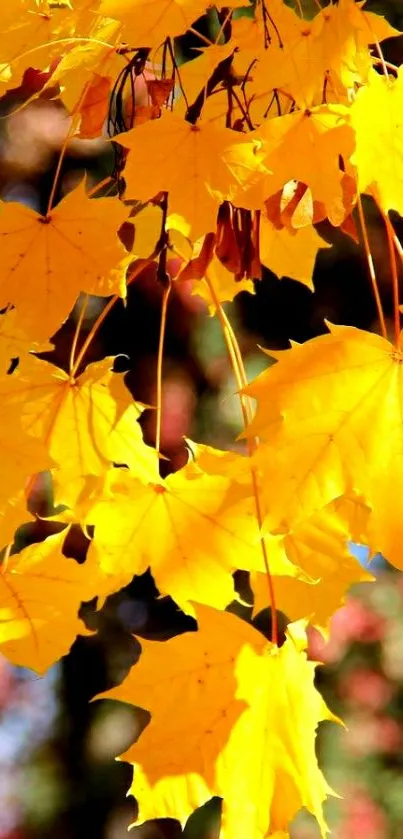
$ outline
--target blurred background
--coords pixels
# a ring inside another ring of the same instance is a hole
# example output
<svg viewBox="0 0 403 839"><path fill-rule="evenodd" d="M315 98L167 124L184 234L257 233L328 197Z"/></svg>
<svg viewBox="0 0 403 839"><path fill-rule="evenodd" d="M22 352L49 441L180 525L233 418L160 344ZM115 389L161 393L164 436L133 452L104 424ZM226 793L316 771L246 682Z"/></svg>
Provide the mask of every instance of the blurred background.
<svg viewBox="0 0 403 839"><path fill-rule="evenodd" d="M93 604L83 604L82 616L95 635L77 639L70 653L41 680L30 671L14 668L0 657L0 839L123 839L136 812L134 799L124 797L131 781L131 768L113 760L134 739L138 723L135 710L111 701L88 703L97 693L119 683L139 654L139 645L132 637L165 639L193 625L168 598L159 599L151 576L147 573L108 600L100 613ZM332 800L326 810L334 839L401 839L403 830L403 578L379 557L374 565L377 584L356 586L333 620L328 644L313 630L310 639L310 656L324 663L317 671L317 683L331 709L345 721L346 728L322 724L317 748L329 782L344 798ZM314 294L294 280L279 279L266 270L262 281L255 284L255 295L240 294L227 309L239 339L249 379L266 366L257 344L276 349L287 347L289 339L303 341L325 331L324 319L377 331L376 315L362 246L324 223L318 230L333 247L319 253L314 276ZM173 471L187 460L182 436L223 448L231 446L242 426L235 388L218 322L209 316L204 303L185 282L174 287L170 301L165 345L162 449L168 457L166 471ZM44 95L21 109L40 81L34 67L26 72L22 85L0 100L0 195L5 201L18 200L40 211L46 207L68 119L62 107ZM126 382L137 400L155 404L155 382L162 290L150 266L129 289L127 307L116 303L86 355L87 362L120 353L119 369L127 371ZM101 139L71 141L64 159L57 195L58 200L86 174L91 185L110 175L114 164L112 146ZM386 317L391 324L392 296L387 246L382 223L370 201L365 202L370 239ZM190 819L183 833L187 839L217 839L220 802L214 799ZM55 351L46 357L65 368L80 308L79 304L55 337ZM133 839L176 839L183 834L176 821L164 820L132 830ZM403 29L402 0L368 1L366 8L385 15L394 26ZM313 820L301 813L292 828L292 839L317 839L319 834ZM403 36L385 43L385 58L399 65L403 60ZM87 309L82 331L82 341L106 301L92 299ZM71 556L80 559L86 547L84 535L76 530L71 540ZM146 441L153 443L155 430L153 412L144 412L143 427ZM21 545L44 537L31 531L20 534ZM185 59L193 43L186 37L177 44ZM45 477L36 503L46 505ZM395 218L396 230L403 235L403 223ZM208 32L208 21L202 20L196 25ZM257 617L259 627L265 629L265 615Z"/></svg>

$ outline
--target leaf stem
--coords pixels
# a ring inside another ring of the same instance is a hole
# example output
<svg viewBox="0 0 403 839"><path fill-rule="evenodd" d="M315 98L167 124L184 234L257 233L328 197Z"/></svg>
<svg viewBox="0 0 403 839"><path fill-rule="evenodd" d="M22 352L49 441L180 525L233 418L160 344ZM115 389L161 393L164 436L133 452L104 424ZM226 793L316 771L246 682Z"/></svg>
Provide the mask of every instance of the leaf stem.
<svg viewBox="0 0 403 839"><path fill-rule="evenodd" d="M163 289L159 339L157 363L157 398L156 421L156 428L155 447L157 454L158 458L160 454L162 419L162 380L163 364L164 346L166 330L168 304L172 286L172 282L169 278Z"/></svg>
<svg viewBox="0 0 403 839"><path fill-rule="evenodd" d="M399 282L396 258L396 249L395 251L397 237L395 231L387 213L383 208L374 188L371 193L385 226L387 235L390 263L392 278L393 299L394 309L394 343L397 350L399 348L400 328L399 289ZM398 251L400 256L399 248Z"/></svg>
<svg viewBox="0 0 403 839"><path fill-rule="evenodd" d="M91 198L95 194L106 185L115 184L115 181L112 176L107 176L98 182L87 191L87 197Z"/></svg>
<svg viewBox="0 0 403 839"><path fill-rule="evenodd" d="M52 209L56 191L59 181L63 162L69 141L74 134L77 124L76 117L84 101L90 87L94 73L92 73L91 79L85 84L78 100L71 113L71 121L69 129L66 134L60 152L56 169L48 202L46 215L48 215Z"/></svg>
<svg viewBox="0 0 403 839"><path fill-rule="evenodd" d="M248 383L240 347L230 322L218 298L212 282L206 271L205 280L216 308L234 375L239 392L240 403L244 426L247 427L252 418L252 408L250 400L243 392ZM264 517L260 497L258 474L256 468L251 464L250 468L256 518L260 533L260 542L268 586L268 591L272 622L272 643L277 646L278 642L278 634L277 615L274 586L270 568L265 538L262 531ZM247 445L248 455L251 459L258 446L258 438L247 438Z"/></svg>
<svg viewBox="0 0 403 839"><path fill-rule="evenodd" d="M399 292L399 283L396 259L395 242L394 243L395 232L387 214L385 214L384 219L387 232L390 261L392 277L394 313L394 337L395 347L399 348L400 328Z"/></svg>
<svg viewBox="0 0 403 839"><path fill-rule="evenodd" d="M358 192L357 203L364 247L367 263L377 310L382 336L387 340L387 328L378 286L374 264L370 247L367 227L360 193Z"/></svg>
<svg viewBox="0 0 403 839"><path fill-rule="evenodd" d="M89 296L90 295L86 294L82 303L80 314L77 321L75 332L70 352L69 368L70 374L74 368L74 362L77 346L77 344L82 325L85 315L89 300Z"/></svg>
<svg viewBox="0 0 403 839"><path fill-rule="evenodd" d="M117 293L112 297L111 297L94 323L75 361L72 369L70 375L74 377L87 351L100 327L117 301L122 299ZM146 260L140 260L130 273L126 281L127 286L131 284L139 275L144 268L153 261L151 258Z"/></svg>
<svg viewBox="0 0 403 839"><path fill-rule="evenodd" d="M103 47L108 48L112 51L116 49L116 46L107 42L91 37L82 37L74 36L72 37L67 37L40 43L13 58L9 63L11 66L22 59L24 59L28 56L45 48L58 44L81 43L92 43Z"/></svg>

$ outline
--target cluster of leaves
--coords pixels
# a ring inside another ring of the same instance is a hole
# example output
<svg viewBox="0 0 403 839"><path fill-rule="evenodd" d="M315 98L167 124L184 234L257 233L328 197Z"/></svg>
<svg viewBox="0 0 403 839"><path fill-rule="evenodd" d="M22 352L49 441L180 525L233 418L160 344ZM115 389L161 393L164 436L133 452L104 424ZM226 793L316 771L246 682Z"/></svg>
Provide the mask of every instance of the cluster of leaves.
<svg viewBox="0 0 403 839"><path fill-rule="evenodd" d="M403 430L401 420L402 358L396 264L403 251L388 217L390 208L402 213L402 74L384 61L379 42L398 34L384 19L347 0L318 9L311 21L280 0L258 0L253 7L240 0L212 11L218 32L213 43L201 33L194 59L180 65L175 43L206 11L205 0L15 0L0 9L3 36L0 93L18 87L32 62L37 70L34 95L58 99L71 116L60 162L71 138L94 138L105 128L115 148L115 171L101 198L83 182L54 206L59 166L45 215L17 203L3 204L1 212L0 347L1 438L0 529L4 553L0 578L0 650L13 662L43 672L69 650L77 634L87 631L78 616L80 603L98 596L98 604L150 567L158 589L197 621L197 629L165 643L143 641L140 662L109 696L144 708L152 715L149 725L123 758L135 765L132 791L139 803L139 820L167 816L185 822L192 810L216 795L223 798L222 837L286 837L294 814L303 806L315 815L323 837L327 831L322 804L331 792L316 762L315 737L319 721L333 718L314 685L314 668L305 651L308 621L323 631L353 582L372 579L348 551L348 541L362 542L400 568ZM395 336L389 343L369 249L368 259L382 336L343 326L329 326L329 333L273 356L276 362L248 385L237 341L222 305L261 276L261 264L310 286L317 250L327 246L314 226L325 219L356 239L355 207L367 240L360 193L370 194L380 210L388 237L395 304ZM189 442L189 463L163 480L160 475L161 386L165 319L172 283L190 282L220 321L239 390L245 428L246 454L221 451ZM144 406L133 401L110 357L84 367L86 351L106 313L147 264L164 288L158 377L156 447L146 447L138 421ZM19 552L13 547L15 530L30 517L27 507L37 474L47 469L53 477L55 534ZM235 597L233 573L240 568L249 573L255 613L268 604L272 612L272 641L226 609ZM82 293L84 297L66 372L39 357ZM90 542L85 563L68 560L65 547L71 525L82 527ZM84 343L79 335L90 294L109 299ZM291 619L283 644L277 631L276 608Z"/></svg>

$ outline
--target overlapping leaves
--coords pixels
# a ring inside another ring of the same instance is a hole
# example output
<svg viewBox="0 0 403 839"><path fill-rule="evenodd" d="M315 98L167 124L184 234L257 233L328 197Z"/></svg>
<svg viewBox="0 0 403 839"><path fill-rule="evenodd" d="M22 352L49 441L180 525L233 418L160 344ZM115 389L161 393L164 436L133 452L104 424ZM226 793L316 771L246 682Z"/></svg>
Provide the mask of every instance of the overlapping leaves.
<svg viewBox="0 0 403 839"><path fill-rule="evenodd" d="M231 337L219 307L261 276L261 264L311 287L317 250L327 246L314 225L325 220L356 237L352 216L359 192L371 193L383 213L402 210L403 149L401 117L401 71L382 61L379 43L398 34L384 19L350 0L324 6L309 20L281 0L246 5L240 0L207 11L214 38L201 37L193 59L180 67L174 39L187 32L208 9L202 0L71 0L18 0L0 9L3 44L0 65L0 91L25 90L27 68L33 66L38 77L26 95L55 98L70 118L64 150L75 137L115 139L116 165L108 197L90 197L85 180L56 204L59 168L46 212L3 201L0 216L0 393L1 399L0 532L3 555L0 578L0 646L10 661L44 672L86 628L78 616L81 601L113 592L150 567L159 591L198 619L198 630L164 644L145 642L139 664L110 696L143 707L152 714L149 726L124 758L135 765L132 791L139 801L140 818L172 817L184 822L193 809L215 794L224 799L222 837L287 837L290 822L301 806L313 813L326 836L322 805L329 791L315 759L315 733L320 720L332 718L313 685L314 668L305 655L305 623L290 625L284 646L272 644L225 608L237 597L232 574L240 568L250 573L254 612L277 605L291 620L305 619L326 632L332 612L343 602L352 583L372 578L349 553L350 540L366 543L401 568L402 424L401 344L345 326L283 353L244 393L257 399L256 415L247 428L249 457L194 446L195 458L164 480L159 475L159 453L145 444L137 421L144 406L135 403L109 357L87 366L77 347L88 298L84 300L67 372L36 357L67 318L80 294L124 298L127 284L144 264L155 262L162 283L189 281L213 313L218 310L231 348ZM28 505L37 474L46 470L53 476L56 506L51 517L61 531L17 553L13 533L32 516ZM69 523L81 524L91 544L83 566L63 554ZM135 236L132 254L124 248L126 222Z"/></svg>

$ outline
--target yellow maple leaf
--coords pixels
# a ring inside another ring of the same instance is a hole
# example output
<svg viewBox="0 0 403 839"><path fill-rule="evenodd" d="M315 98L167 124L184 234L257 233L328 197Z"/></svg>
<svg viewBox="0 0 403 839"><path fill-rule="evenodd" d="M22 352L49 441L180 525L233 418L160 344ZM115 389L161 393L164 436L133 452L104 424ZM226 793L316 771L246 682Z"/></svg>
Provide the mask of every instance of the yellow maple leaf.
<svg viewBox="0 0 403 839"><path fill-rule="evenodd" d="M268 121L252 135L263 144L263 161L269 173L264 176L243 195L237 196L235 200L252 209L262 207L265 200L282 188L288 181L297 180L310 188L313 200L323 203L331 223L338 227L351 211L351 204L346 204L343 186L343 172L340 167L340 157L348 161L354 149L354 133L348 122L348 109L340 105L325 105L275 118Z"/></svg>
<svg viewBox="0 0 403 839"><path fill-rule="evenodd" d="M105 24L95 13L100 0L75 0L74 4L68 0L58 0L52 3L45 0L13 0L13 2L0 4L0 28L3 35L3 41L0 65L0 89L3 93L8 89L17 85L29 64L42 70L53 69L55 65L64 55L76 47L75 38L95 38ZM120 27L113 21L115 29Z"/></svg>
<svg viewBox="0 0 403 839"><path fill-rule="evenodd" d="M2 250L2 259L0 271L0 308L13 304L16 308L16 321L31 339L45 340L55 332L68 315L81 291L101 295L121 294L120 284L110 273L127 253L117 236L117 231L128 215L128 209L116 198L103 198L91 199L87 197L84 181L45 216L16 202L4 203L0 213L0 238Z"/></svg>
<svg viewBox="0 0 403 839"><path fill-rule="evenodd" d="M253 281L250 279L235 280L234 274L225 267L214 254L206 272L209 279L208 284L204 278L194 283L192 293L204 299L208 306L210 314L214 315L216 311L216 301L222 302L232 302L237 294L243 291L253 294L255 293ZM210 282L214 290L214 299L212 296Z"/></svg>
<svg viewBox="0 0 403 839"><path fill-rule="evenodd" d="M304 570L311 580L278 576L273 579L276 607L286 614L292 621L305 618L325 632L333 614L342 605L350 587L355 583L376 579L361 567L358 561L350 552L347 545L348 540L366 541L367 537L366 526L369 510L355 499L347 502L343 499L339 502L333 503L318 512L285 535L283 544L287 557L296 565ZM255 572L251 576L251 584L254 595L254 614L268 606L268 593L267 580L264 574ZM361 518L359 530L355 526L353 534L350 522L354 521L354 516Z"/></svg>
<svg viewBox="0 0 403 839"><path fill-rule="evenodd" d="M288 8L283 2L275 2L270 9L270 21L272 25L271 41L268 49L263 47L265 42L262 36L266 24L257 20L257 24L247 30L245 25L235 29L235 38L240 35L239 48L242 54L244 46L251 48L251 35L255 37L257 65L252 70L252 83L249 91L259 99L264 98L268 105L273 91L278 89L292 99L304 110L323 100L317 101L319 91L322 95L324 77L326 66L323 55L315 46L311 23L300 17L294 9ZM241 53L240 60L245 60Z"/></svg>
<svg viewBox="0 0 403 839"><path fill-rule="evenodd" d="M232 197L236 190L241 193L246 181L257 178L262 171L256 144L248 136L202 121L194 125L166 110L160 119L147 122L115 138L122 146L130 150L123 174L127 184L127 197L147 201L161 191L168 191L168 213L176 213L183 217L190 226L192 240L196 240L205 233L215 230L217 211L221 201Z"/></svg>
<svg viewBox="0 0 403 839"><path fill-rule="evenodd" d="M343 0L336 5L331 4L322 9L310 20L303 19L293 10L281 2L270 3L270 19L263 20L258 8L254 19L241 19L233 22L232 33L238 47L238 53L234 59L234 66L241 75L247 72L250 79L248 90L251 100L252 113L255 112L256 101L266 102L266 109L274 90L284 93L303 109L322 103L325 89L326 102L349 104L348 95L355 85L365 83L373 61L367 45L400 34L379 15L362 11L363 3L356 3L352 0ZM267 41L267 29L270 35L270 45Z"/></svg>
<svg viewBox="0 0 403 839"><path fill-rule="evenodd" d="M78 634L89 634L84 625L77 615L81 602L93 598L97 591L93 568L85 563L81 565L61 554L67 531L65 530L10 557L0 570L0 650L14 664L30 668L42 674L56 661L68 652Z"/></svg>
<svg viewBox="0 0 403 839"><path fill-rule="evenodd" d="M190 27L193 22L206 11L206 0L101 0L99 11L101 15L119 20L123 25L122 37L134 47L157 47L163 43L167 37L174 37L182 34ZM230 0L229 6L233 8L244 5L244 0ZM218 2L218 6L223 4Z"/></svg>
<svg viewBox="0 0 403 839"><path fill-rule="evenodd" d="M200 49L194 50L194 57L184 63L181 67L181 85L186 95L186 100L191 105L204 88L213 72L219 63L230 56L236 45L232 38L226 43L221 45L216 44ZM184 116L187 110L185 98L182 96L178 102L179 109ZM215 95L212 99L216 99ZM227 101L228 108L228 97Z"/></svg>
<svg viewBox="0 0 403 839"><path fill-rule="evenodd" d="M8 500L6 504L0 508L0 548L12 544L14 540L14 534L21 525L29 521L33 521L31 514L27 511L27 499L24 491L21 489L16 495Z"/></svg>
<svg viewBox="0 0 403 839"><path fill-rule="evenodd" d="M0 410L0 425L2 429L0 439L0 509L4 509L5 505L25 486L29 478L36 473L50 468L54 465L43 442L28 435L22 426L19 406L6 404L1 399Z"/></svg>
<svg viewBox="0 0 403 839"><path fill-rule="evenodd" d="M160 479L156 470L155 481L144 484L123 470L112 470L109 474L103 497L87 511L86 525L95 525L95 535L88 554L95 557L102 572L110 578L112 590L116 590L129 582L135 574L141 574L150 566L157 586L162 593L169 594L185 611L193 613L189 601L194 599L223 608L234 598L233 571L238 568L264 570L259 531L253 506L249 498L249 488L218 474L205 474L192 462L165 480ZM292 565L281 550L275 552L276 537L272 537L273 553L271 565L273 574L301 575L300 569Z"/></svg>
<svg viewBox="0 0 403 839"><path fill-rule="evenodd" d="M8 309L0 315L0 376L8 373L13 359L19 358L19 362L22 366L30 350L40 352L45 352L53 349L53 345L48 342L42 342L41 344L31 341L21 328L16 323L17 317L15 309Z"/></svg>
<svg viewBox="0 0 403 839"><path fill-rule="evenodd" d="M260 256L262 263L280 278L286 276L303 283L313 290L312 278L318 249L327 248L331 246L321 238L312 225L295 230L289 227L278 229L267 219L262 214L260 222Z"/></svg>
<svg viewBox="0 0 403 839"><path fill-rule="evenodd" d="M358 492L372 510L368 528L368 539L372 550L382 552L390 562L401 568L401 521L400 498L403 491L402 366L402 353L380 336L349 327L331 326L331 332L285 351L273 354L279 361L248 386L248 393L258 400L256 416L248 433L258 433L270 442L258 451L257 460L265 476L264 489L269 516L266 523L269 529L290 522L295 525L334 499L346 493Z"/></svg>
<svg viewBox="0 0 403 839"><path fill-rule="evenodd" d="M89 37L69 44L64 54L62 54L48 81L49 86L60 85L60 99L70 113L79 113L81 122L78 135L83 137L100 136L93 131L89 133L84 129L88 128L89 117L97 114L95 121L101 126L107 115L109 102L109 93L114 81L125 66L125 62L117 47L119 46L120 25L116 21L99 19L93 15L93 25L88 33ZM83 34L81 26L78 34Z"/></svg>
<svg viewBox="0 0 403 839"><path fill-rule="evenodd" d="M394 209L403 215L403 200L400 185L403 174L403 122L401 117L403 105L403 73L399 71L397 78L385 78L372 70L367 85L359 90L355 101L351 107L351 122L356 138L356 147L351 159L357 169L359 191L364 192L374 188L384 210Z"/></svg>
<svg viewBox="0 0 403 839"><path fill-rule="evenodd" d="M317 82L326 80L326 101L343 102L348 103L348 93L357 85L365 84L374 61L367 46L400 34L383 17L363 10L364 3L353 0L341 0L337 5L329 5L320 10L306 29L306 34L310 49L307 51L308 65L310 56L312 68L316 66L318 73ZM317 83L315 95L323 95L323 91Z"/></svg>
<svg viewBox="0 0 403 839"><path fill-rule="evenodd" d="M139 802L139 823L151 818L170 817L185 821L193 809L215 795L223 797L222 836L259 839L287 831L290 822L301 807L307 808L318 820L323 838L327 833L321 804L331 791L318 767L315 752L316 730L321 720L334 718L313 685L315 665L307 661L306 652L293 642L291 632L282 648L274 647L256 630L236 616L197 605L198 632L175 637L166 643L142 641L143 651L140 660L121 685L102 696L141 706L152 713L151 721L136 743L121 758L134 764L134 778L131 790Z"/></svg>
<svg viewBox="0 0 403 839"><path fill-rule="evenodd" d="M357 3L352 0L340 0L337 7L331 12L338 18L339 26L346 26L347 22L354 34L357 48L357 56L356 60L360 71L360 83L368 82L368 75L372 62L366 49L370 45L376 45L386 39L399 36L401 32L389 24L385 17L365 10L366 0ZM346 60L344 72L351 72L351 64ZM342 79L346 87L352 86L347 79Z"/></svg>
<svg viewBox="0 0 403 839"><path fill-rule="evenodd" d="M52 40L64 30L72 13L71 7L61 4L56 8L45 8L43 3L39 4L34 0L19 0L19 2L2 3L0 10L0 27L2 34L2 50L0 64L0 89L4 91L19 80L28 63L31 52L35 52L35 47L44 67L49 63ZM41 45L47 45L47 49L43 50Z"/></svg>
<svg viewBox="0 0 403 839"><path fill-rule="evenodd" d="M123 374L112 373L113 357L89 365L79 377L73 377L48 362L31 357L20 374L18 367L13 375L0 378L0 392L4 404L19 408L23 429L43 444L65 480L69 482L86 475L102 475L113 462L130 466L134 474L146 480L155 474L156 455L154 450L144 444L141 429L137 421L144 407L134 402L123 381Z"/></svg>

